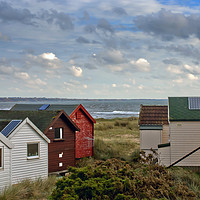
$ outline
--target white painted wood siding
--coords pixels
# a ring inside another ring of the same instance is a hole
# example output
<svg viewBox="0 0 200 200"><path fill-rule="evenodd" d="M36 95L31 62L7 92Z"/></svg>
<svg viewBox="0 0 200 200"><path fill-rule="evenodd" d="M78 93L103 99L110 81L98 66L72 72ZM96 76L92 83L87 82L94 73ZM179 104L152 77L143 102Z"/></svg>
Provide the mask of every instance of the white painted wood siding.
<svg viewBox="0 0 200 200"><path fill-rule="evenodd" d="M12 184L14 184L24 179L35 179L41 177L43 178L48 176L48 144L30 125L26 123L26 124L22 126L20 130L16 133L14 135L10 140L14 145L14 147L12 150ZM27 143L31 143L34 142L39 142L40 149L39 153L40 155L39 159L27 159Z"/></svg>
<svg viewBox="0 0 200 200"><path fill-rule="evenodd" d="M163 130L140 130L140 149L143 150L148 150L152 148L153 149L157 150L158 148L158 144L161 144L162 140L162 135L161 137L162 131Z"/></svg>
<svg viewBox="0 0 200 200"><path fill-rule="evenodd" d="M171 162L170 156L171 158L170 151L170 146L168 146L166 147L158 148L158 164L161 165L168 166L172 163Z"/></svg>
<svg viewBox="0 0 200 200"><path fill-rule="evenodd" d="M200 146L200 122L185 122L181 121L183 122L172 122L170 123L171 133L171 164L195 149ZM198 151L193 154L177 164L176 166L200 166L200 151Z"/></svg>
<svg viewBox="0 0 200 200"><path fill-rule="evenodd" d="M11 175L11 163L10 165L11 157L11 152L12 150L8 148L5 144L0 141L0 148L3 148L3 168L0 168L0 191L5 187L10 185L11 177L10 179Z"/></svg>
<svg viewBox="0 0 200 200"><path fill-rule="evenodd" d="M169 141L169 125L163 125L162 136L162 144L168 143Z"/></svg>

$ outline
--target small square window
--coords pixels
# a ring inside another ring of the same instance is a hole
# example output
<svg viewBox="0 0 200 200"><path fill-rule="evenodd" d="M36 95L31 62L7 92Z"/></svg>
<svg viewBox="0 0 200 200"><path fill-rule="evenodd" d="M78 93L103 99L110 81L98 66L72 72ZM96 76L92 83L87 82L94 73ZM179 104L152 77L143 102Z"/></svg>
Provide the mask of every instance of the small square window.
<svg viewBox="0 0 200 200"><path fill-rule="evenodd" d="M0 168L3 168L3 150L4 149L0 148Z"/></svg>
<svg viewBox="0 0 200 200"><path fill-rule="evenodd" d="M30 143L32 144L27 144L27 157L30 158L39 158L39 143Z"/></svg>
<svg viewBox="0 0 200 200"><path fill-rule="evenodd" d="M55 128L55 139L62 139L63 137L63 128Z"/></svg>

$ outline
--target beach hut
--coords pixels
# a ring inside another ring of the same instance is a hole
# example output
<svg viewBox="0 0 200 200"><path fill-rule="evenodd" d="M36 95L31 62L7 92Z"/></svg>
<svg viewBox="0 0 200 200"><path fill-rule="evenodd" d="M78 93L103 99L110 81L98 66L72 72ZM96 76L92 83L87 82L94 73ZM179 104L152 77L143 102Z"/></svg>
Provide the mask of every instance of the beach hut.
<svg viewBox="0 0 200 200"><path fill-rule="evenodd" d="M169 132L170 142L163 145L159 145L159 151L158 149L159 157L159 164L167 166L187 166L200 167L200 97L168 97L169 109Z"/></svg>
<svg viewBox="0 0 200 200"><path fill-rule="evenodd" d="M7 186L11 185L11 155L12 151L11 151L14 146L0 131L0 191L1 191Z"/></svg>
<svg viewBox="0 0 200 200"><path fill-rule="evenodd" d="M51 111L63 109L69 116L76 124L79 127L80 131L76 132L75 153L75 157L78 158L93 156L94 136L94 123L97 123L94 119L85 108L81 104L77 105L56 104L47 104L46 108L44 110L48 111L53 110ZM43 105L44 104L16 104L10 109L13 110L30 110L35 111L40 109Z"/></svg>
<svg viewBox="0 0 200 200"><path fill-rule="evenodd" d="M75 132L80 130L77 126L63 110L51 111L16 111L0 110L0 119L23 119L27 117L43 132L50 141L48 145L48 169L49 173L56 172L65 172L68 166L75 166Z"/></svg>
<svg viewBox="0 0 200 200"><path fill-rule="evenodd" d="M159 106L141 105L140 109L139 122L138 121L140 132L140 150L144 151L147 154L152 153L152 150L156 151L157 153L158 149L158 144L160 144L168 142L169 138L169 134L168 113L168 106Z"/></svg>
<svg viewBox="0 0 200 200"><path fill-rule="evenodd" d="M27 118L23 120L12 120L2 129L0 134L1 142L0 146L1 162L0 177L2 186L6 186L17 183L25 179L29 179L33 180L39 178L46 178L48 175L48 143L51 141ZM0 121L0 127L5 122Z"/></svg>

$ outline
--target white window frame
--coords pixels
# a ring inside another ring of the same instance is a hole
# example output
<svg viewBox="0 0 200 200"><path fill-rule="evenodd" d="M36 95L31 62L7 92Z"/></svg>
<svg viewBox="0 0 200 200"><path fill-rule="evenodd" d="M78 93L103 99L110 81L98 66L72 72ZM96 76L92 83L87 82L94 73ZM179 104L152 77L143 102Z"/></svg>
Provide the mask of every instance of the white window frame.
<svg viewBox="0 0 200 200"><path fill-rule="evenodd" d="M60 128L55 128L54 136L55 135L56 137L55 131L56 133L56 129L59 129L59 133L60 137L58 138L55 137L55 139L63 139L63 127L58 127Z"/></svg>
<svg viewBox="0 0 200 200"><path fill-rule="evenodd" d="M1 162L2 166L0 166L0 169L3 169L4 165L4 148L2 147L0 147L1 151Z"/></svg>
<svg viewBox="0 0 200 200"><path fill-rule="evenodd" d="M28 160L32 159L36 159L40 158L40 142L29 142L31 143L27 143L27 158ZM38 144L38 155L36 156L28 156L28 145L32 145L30 144Z"/></svg>

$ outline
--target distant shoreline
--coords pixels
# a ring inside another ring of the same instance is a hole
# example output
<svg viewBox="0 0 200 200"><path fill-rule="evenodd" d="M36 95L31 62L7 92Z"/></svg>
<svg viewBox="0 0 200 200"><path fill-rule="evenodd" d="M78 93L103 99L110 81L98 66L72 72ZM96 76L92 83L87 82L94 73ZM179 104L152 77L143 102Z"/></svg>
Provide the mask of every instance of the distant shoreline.
<svg viewBox="0 0 200 200"><path fill-rule="evenodd" d="M38 97L0 97L0 102L19 102L23 101L24 102L29 101L33 102L44 101L75 101L79 100L94 101L118 101L123 100L123 101L140 100L167 100L165 99L86 99L82 98L84 99L78 98L52 98L40 97L42 98Z"/></svg>

